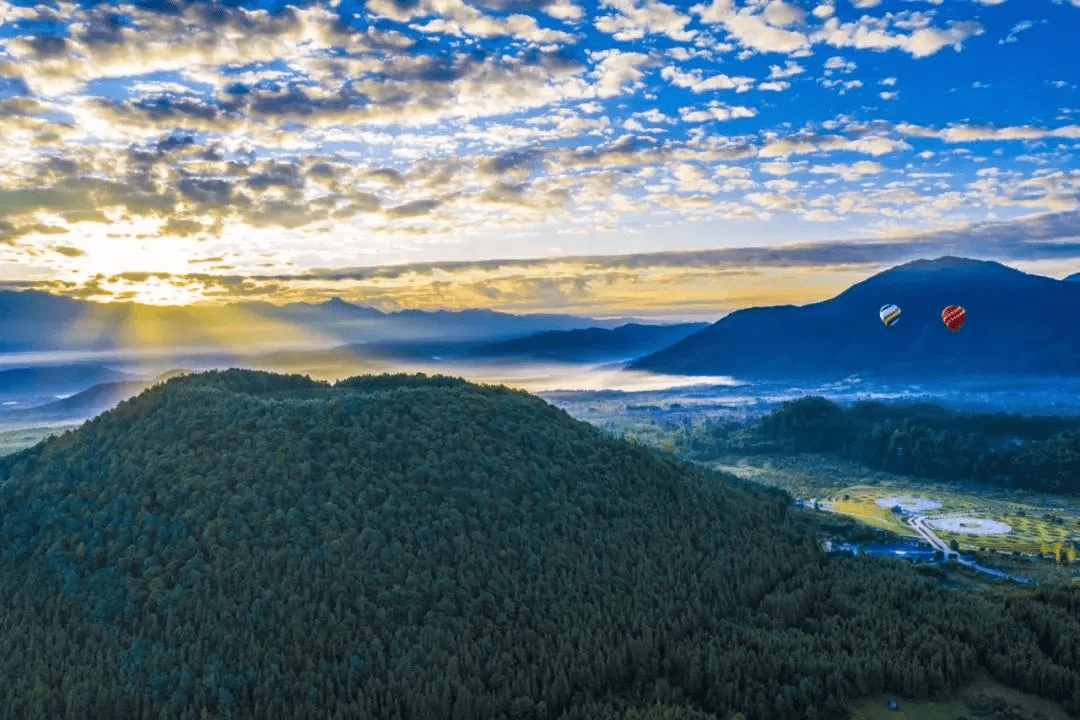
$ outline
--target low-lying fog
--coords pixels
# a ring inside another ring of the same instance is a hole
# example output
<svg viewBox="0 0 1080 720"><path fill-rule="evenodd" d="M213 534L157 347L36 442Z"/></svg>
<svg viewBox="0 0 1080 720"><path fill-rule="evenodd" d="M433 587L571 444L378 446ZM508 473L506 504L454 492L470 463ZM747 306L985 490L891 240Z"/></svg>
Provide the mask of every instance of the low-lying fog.
<svg viewBox="0 0 1080 720"><path fill-rule="evenodd" d="M92 362L129 373L131 379L151 380L165 372L181 368L191 371L245 367L285 373L297 373L328 381L361 374L391 372L439 374L462 377L477 383L501 384L539 394L576 417L594 422L623 413L659 412L695 418L742 419L766 413L783 402L808 395L820 395L844 404L862 400L931 402L962 411L1080 415L1080 378L959 377L919 382L853 377L838 382L810 383L781 380L751 381L728 377L666 375L625 369L618 363L584 364L543 361L472 361L459 358L414 360L362 357L342 349L308 352L294 351L245 356L194 354L164 356L105 353L45 353L0 355L0 368ZM5 411L27 407L42 399L42 394L28 390L20 397L6 393L0 406L0 425L5 425ZM74 388L51 397L63 397L87 388Z"/></svg>

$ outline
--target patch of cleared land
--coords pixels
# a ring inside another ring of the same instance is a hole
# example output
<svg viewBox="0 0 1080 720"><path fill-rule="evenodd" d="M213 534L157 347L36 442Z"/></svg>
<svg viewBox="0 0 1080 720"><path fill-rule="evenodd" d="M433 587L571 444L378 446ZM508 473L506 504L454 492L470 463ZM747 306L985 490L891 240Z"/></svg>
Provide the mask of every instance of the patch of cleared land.
<svg viewBox="0 0 1080 720"><path fill-rule="evenodd" d="M946 531L956 534L979 535L1002 535L1011 532L1012 528L1006 523L993 520L967 517L951 517L947 518L938 518L930 520L929 524L937 530Z"/></svg>
<svg viewBox="0 0 1080 720"><path fill-rule="evenodd" d="M875 501L878 505L890 510L895 506L899 506L906 511L916 513L921 513L928 510L933 510L941 508L942 504L936 501L920 497L904 496L889 496Z"/></svg>
<svg viewBox="0 0 1080 720"><path fill-rule="evenodd" d="M1045 554L1044 545L1068 544L1080 540L1080 509L1071 498L1023 492L1013 492L980 485L949 484L917 480L868 469L851 462L829 456L807 454L791 456L777 455L727 458L710 466L756 482L782 488L794 496L830 501L822 506L874 527L905 535L914 534L903 518L889 511L897 500L913 501L925 508L916 511L931 520L942 518L967 518L968 528L960 524L935 531L947 543L955 540L963 552L985 550L1010 554L1033 555ZM1080 564L1040 568L1037 573L1080 577ZM1003 524L1010 528L1008 533L992 535L977 533L979 527L1000 529ZM1003 561L987 557L987 562L996 567ZM927 502L940 504L930 510ZM1023 575L1023 568L1012 568Z"/></svg>
<svg viewBox="0 0 1080 720"><path fill-rule="evenodd" d="M883 694L857 702L853 708L852 720L955 720L963 716L975 720L986 717L974 712L992 704L1011 714L999 717L1014 717L1020 720L1068 720L1069 716L1058 703L1010 688L997 682L984 672L976 680L952 697L935 700L907 700L901 697ZM888 709L889 700L895 697L899 700L899 709L894 711Z"/></svg>
<svg viewBox="0 0 1080 720"><path fill-rule="evenodd" d="M6 428L0 427L0 457L34 445L52 435L61 436L66 430L78 428L79 424L69 425L36 427L24 428Z"/></svg>
<svg viewBox="0 0 1080 720"><path fill-rule="evenodd" d="M849 491L833 499L831 506L832 511L857 519L869 525L903 535L916 536L916 532L904 522L903 518L877 503L879 492L873 489L859 488L848 488Z"/></svg>

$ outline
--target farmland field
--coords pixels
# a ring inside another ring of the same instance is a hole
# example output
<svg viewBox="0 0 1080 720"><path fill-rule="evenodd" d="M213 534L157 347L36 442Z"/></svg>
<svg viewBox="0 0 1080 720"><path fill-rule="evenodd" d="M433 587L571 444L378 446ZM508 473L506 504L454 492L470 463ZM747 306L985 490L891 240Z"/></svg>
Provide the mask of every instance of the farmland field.
<svg viewBox="0 0 1080 720"><path fill-rule="evenodd" d="M955 720L960 717L983 718L991 714L978 712L993 706L999 714L992 714L993 717L1010 717L1019 719L1065 720L1070 717L1057 703L1007 687L989 677L983 671L976 679L954 696L930 700L912 701L900 697L898 711L888 709L888 702L893 696L882 694L857 702L852 713L853 720Z"/></svg>
<svg viewBox="0 0 1080 720"><path fill-rule="evenodd" d="M26 428L18 427L0 428L0 456L12 453L24 448L32 446L51 435L61 435L67 430L79 427L79 425L62 425L58 426L30 427Z"/></svg>
<svg viewBox="0 0 1080 720"><path fill-rule="evenodd" d="M963 552L1016 553L1025 556L1055 556L1066 561L1069 546L1080 541L1080 509L1063 497L1004 491L977 485L948 484L922 481L867 469L859 465L827 456L812 455L724 458L708 466L757 482L782 488L794 496L819 500L821 509L841 514L873 527L908 536L916 535L903 519L878 503L885 498L924 499L940 503L940 507L918 511L929 520L951 518L962 520L972 526L971 532L951 532L937 528L934 532L946 542L955 540ZM1005 523L1010 529L1006 534L980 534L978 520ZM1055 573L1063 579L1080 577L1080 565L1063 566Z"/></svg>

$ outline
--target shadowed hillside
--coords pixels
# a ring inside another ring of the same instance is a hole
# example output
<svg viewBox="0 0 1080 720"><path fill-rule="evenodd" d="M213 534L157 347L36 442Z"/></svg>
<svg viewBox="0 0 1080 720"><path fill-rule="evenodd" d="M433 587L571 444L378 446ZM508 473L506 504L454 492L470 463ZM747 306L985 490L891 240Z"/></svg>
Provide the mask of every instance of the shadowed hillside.
<svg viewBox="0 0 1080 720"><path fill-rule="evenodd" d="M999 679L1080 708L1080 677L1071 650L1080 646L1080 595L1074 589L983 599L951 594L904 566L861 558L829 559L783 494L755 490L731 477L710 475L613 438L526 393L422 376L359 377L331 386L301 377L232 370L171 378L71 432L0 459L0 714L12 718L154 717L177 718L627 718L630 710L688 708L687 717L844 718L849 700L885 690L919 698L959 687L982 663Z"/></svg>
<svg viewBox="0 0 1080 720"><path fill-rule="evenodd" d="M124 381L133 378L131 374L110 368L92 364L69 364L32 367L19 367L0 370L0 395L41 394L61 394L78 392L97 383Z"/></svg>
<svg viewBox="0 0 1080 720"><path fill-rule="evenodd" d="M134 396L152 384L152 381L134 381L99 383L71 396L33 407L0 413L0 421L21 422L77 418L86 419L114 406L119 402Z"/></svg>
<svg viewBox="0 0 1080 720"><path fill-rule="evenodd" d="M1080 374L1080 331L1067 308L1080 307L1080 284L1024 273L993 262L948 257L915 261L875 275L827 301L799 307L789 306L754 308L734 312L705 329L665 349L635 361L630 367L668 373L829 378L858 373L926 377L958 374ZM948 305L960 305L968 311L966 325L954 335L941 323L941 311ZM885 327L877 317L880 306L896 303L903 311L895 326Z"/></svg>

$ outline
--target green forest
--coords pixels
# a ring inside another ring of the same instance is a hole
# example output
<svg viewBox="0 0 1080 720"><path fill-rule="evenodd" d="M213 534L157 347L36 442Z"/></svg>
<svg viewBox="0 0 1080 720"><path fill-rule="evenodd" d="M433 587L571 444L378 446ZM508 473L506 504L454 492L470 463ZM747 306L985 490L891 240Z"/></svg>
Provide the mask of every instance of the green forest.
<svg viewBox="0 0 1080 720"><path fill-rule="evenodd" d="M692 429L684 427L673 436L680 454L695 460L707 460L731 454L828 453L859 462L876 470L947 482L976 482L1003 488L1080 496L1080 419L1054 416L1027 416L1001 413L987 414L956 412L931 404L889 404L864 400L846 408L818 396L789 401L767 415L745 424L734 422L704 424Z"/></svg>
<svg viewBox="0 0 1080 720"><path fill-rule="evenodd" d="M1080 715L1080 588L989 588L977 594L960 592L902 562L825 555L811 523L784 495L608 436L528 393L441 377L405 376L357 377L331 385L300 377L233 369L174 378L57 437L0 460L0 718L385 718L391 720L660 718L769 720L846 718L852 700L884 691L916 699L954 692L983 668L1002 683L1058 701L1074 716Z"/></svg>

